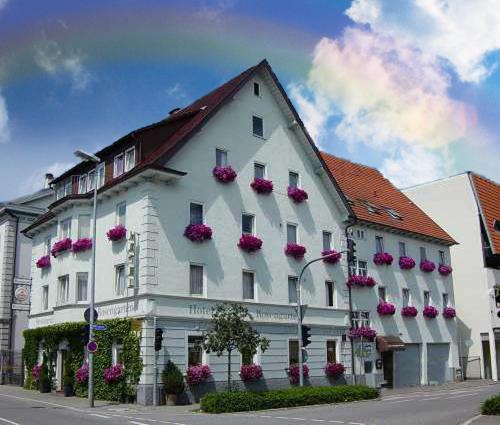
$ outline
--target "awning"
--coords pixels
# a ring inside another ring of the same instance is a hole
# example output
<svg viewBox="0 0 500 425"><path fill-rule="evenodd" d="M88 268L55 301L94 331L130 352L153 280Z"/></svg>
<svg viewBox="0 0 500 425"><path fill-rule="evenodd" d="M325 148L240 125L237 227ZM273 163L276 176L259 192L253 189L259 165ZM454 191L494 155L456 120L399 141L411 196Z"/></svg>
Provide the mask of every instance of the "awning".
<svg viewBox="0 0 500 425"><path fill-rule="evenodd" d="M389 336L377 336L376 338L377 348L379 352L392 351L401 351L405 350L405 344L399 336L387 335Z"/></svg>

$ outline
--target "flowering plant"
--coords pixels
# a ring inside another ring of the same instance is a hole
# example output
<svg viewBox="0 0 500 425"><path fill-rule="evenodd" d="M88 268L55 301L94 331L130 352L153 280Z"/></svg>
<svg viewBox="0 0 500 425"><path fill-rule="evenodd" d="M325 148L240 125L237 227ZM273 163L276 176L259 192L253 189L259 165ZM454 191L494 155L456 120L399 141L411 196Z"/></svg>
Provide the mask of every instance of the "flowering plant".
<svg viewBox="0 0 500 425"><path fill-rule="evenodd" d="M443 310L443 317L448 318L446 319L451 319L456 317L456 312L455 308L451 307L445 307Z"/></svg>
<svg viewBox="0 0 500 425"><path fill-rule="evenodd" d="M52 257L56 257L61 253L71 249L72 245L72 241L70 238L66 238L59 241L54 244L51 250Z"/></svg>
<svg viewBox="0 0 500 425"><path fill-rule="evenodd" d="M401 256L399 259L399 265L401 269L405 270L409 270L414 268L416 264L415 260L413 258L406 256Z"/></svg>
<svg viewBox="0 0 500 425"><path fill-rule="evenodd" d="M103 374L104 380L106 384L110 384L119 381L124 375L124 366L121 364L117 364L109 368L105 369Z"/></svg>
<svg viewBox="0 0 500 425"><path fill-rule="evenodd" d="M351 328L349 332L348 336L353 339L360 338L364 338L370 341L374 340L377 334L375 330L367 326L361 326L363 327L355 328Z"/></svg>
<svg viewBox="0 0 500 425"><path fill-rule="evenodd" d="M447 276L452 273L452 267L448 265L442 264L440 264L438 268L438 272L443 276Z"/></svg>
<svg viewBox="0 0 500 425"><path fill-rule="evenodd" d="M393 256L390 254L386 252L380 252L374 254L373 261L376 265L391 265L393 261Z"/></svg>
<svg viewBox="0 0 500 425"><path fill-rule="evenodd" d="M345 367L340 363L334 363L330 362L325 365L324 371L325 369L325 374L330 377L337 378L341 376L344 372L345 371Z"/></svg>
<svg viewBox="0 0 500 425"><path fill-rule="evenodd" d="M305 247L298 244L291 243L287 243L287 244L284 251L286 255L291 256L298 260L302 259L304 256L306 252L306 248Z"/></svg>
<svg viewBox="0 0 500 425"><path fill-rule="evenodd" d="M32 378L36 381L38 381L40 377L42 369L42 364L38 364L34 366L31 371Z"/></svg>
<svg viewBox="0 0 500 425"><path fill-rule="evenodd" d="M326 250L321 252L322 257L326 257L322 259L324 260L323 261L330 264L334 264L338 263L342 255L340 252L336 252L335 250Z"/></svg>
<svg viewBox="0 0 500 425"><path fill-rule="evenodd" d="M262 194L268 194L272 192L273 190L273 182L269 180L257 178L255 178L253 182L252 181L251 186L257 193Z"/></svg>
<svg viewBox="0 0 500 425"><path fill-rule="evenodd" d="M205 225L201 224L189 224L185 229L184 236L194 242L202 242L206 240L210 240L212 237L212 232L211 228Z"/></svg>
<svg viewBox="0 0 500 425"><path fill-rule="evenodd" d="M72 247L72 251L75 253L86 251L92 247L92 239L88 238L82 238L73 243Z"/></svg>
<svg viewBox="0 0 500 425"><path fill-rule="evenodd" d="M208 365L198 365L194 366L191 366L187 368L186 375L186 380L189 385L194 385L199 384L207 380L212 374L212 373Z"/></svg>
<svg viewBox="0 0 500 425"><path fill-rule="evenodd" d="M116 225L116 226L112 228L106 233L108 240L113 241L117 241L125 237L126 235L127 229L122 225Z"/></svg>
<svg viewBox="0 0 500 425"><path fill-rule="evenodd" d="M288 188L287 192L289 197L296 203L300 203L308 199L308 193L303 190L299 188L295 187L288 187Z"/></svg>
<svg viewBox="0 0 500 425"><path fill-rule="evenodd" d="M213 168L212 172L214 176L219 182L224 183L229 183L235 180L237 173L233 170L231 166L217 166Z"/></svg>
<svg viewBox="0 0 500 425"><path fill-rule="evenodd" d="M300 376L299 365L297 364L291 364L288 370L288 374L291 382L294 383L298 383L299 381ZM307 364L303 364L303 377L306 378L309 376L309 369Z"/></svg>
<svg viewBox="0 0 500 425"><path fill-rule="evenodd" d="M89 374L89 368L88 363L84 363L76 372L75 375L76 381L80 384L84 384L87 382Z"/></svg>
<svg viewBox="0 0 500 425"><path fill-rule="evenodd" d="M418 311L415 307L411 306L405 306L407 307L403 307L401 311L402 316L407 317L416 317L418 313Z"/></svg>
<svg viewBox="0 0 500 425"><path fill-rule="evenodd" d="M261 379L263 375L263 371L261 365L252 364L250 365L242 365L240 371L240 376L243 381L253 381Z"/></svg>
<svg viewBox="0 0 500 425"><path fill-rule="evenodd" d="M396 310L395 306L392 303L384 302L383 301L378 304L377 308L377 312L381 315L394 315Z"/></svg>
<svg viewBox="0 0 500 425"><path fill-rule="evenodd" d="M423 315L428 318L433 318L437 317L439 313L437 309L433 306L425 306L423 310Z"/></svg>
<svg viewBox="0 0 500 425"><path fill-rule="evenodd" d="M356 275L352 275L354 276L350 276L347 282L347 286L350 287L354 285L362 287L372 287L376 285L375 281L372 277L368 276Z"/></svg>
<svg viewBox="0 0 500 425"><path fill-rule="evenodd" d="M238 246L239 247L243 250L247 252L254 252L260 249L261 249L263 241L259 238L252 235L244 234L246 235L242 235L239 241Z"/></svg>
<svg viewBox="0 0 500 425"><path fill-rule="evenodd" d="M36 263L36 267L42 269L50 267L51 263L50 262L50 256L48 255L46 255L39 258Z"/></svg>
<svg viewBox="0 0 500 425"><path fill-rule="evenodd" d="M429 273L435 270L435 263L429 260L422 260L420 264L420 269L425 272Z"/></svg>

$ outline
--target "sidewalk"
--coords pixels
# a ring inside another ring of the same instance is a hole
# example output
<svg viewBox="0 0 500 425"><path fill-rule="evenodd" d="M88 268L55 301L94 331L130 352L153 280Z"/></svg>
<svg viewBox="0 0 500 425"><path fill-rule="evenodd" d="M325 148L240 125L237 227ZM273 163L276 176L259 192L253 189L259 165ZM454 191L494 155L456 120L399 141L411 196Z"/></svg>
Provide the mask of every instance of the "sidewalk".
<svg viewBox="0 0 500 425"><path fill-rule="evenodd" d="M493 385L498 384L498 382L491 380L470 380L461 382L453 383L434 386L420 386L403 388L389 389L381 389L381 397L395 396L398 395L410 394L420 392L424 392L426 393L436 391L456 390L473 388L478 386Z"/></svg>

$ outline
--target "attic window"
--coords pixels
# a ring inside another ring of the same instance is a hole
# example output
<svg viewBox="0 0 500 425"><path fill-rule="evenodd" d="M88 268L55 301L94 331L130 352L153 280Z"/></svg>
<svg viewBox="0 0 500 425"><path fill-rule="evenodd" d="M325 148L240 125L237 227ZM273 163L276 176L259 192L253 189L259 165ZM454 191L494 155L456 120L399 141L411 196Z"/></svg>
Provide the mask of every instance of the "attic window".
<svg viewBox="0 0 500 425"><path fill-rule="evenodd" d="M259 83L255 82L253 84L253 91L255 96L260 97L260 87Z"/></svg>
<svg viewBox="0 0 500 425"><path fill-rule="evenodd" d="M347 203L352 206L354 205L354 202L351 198L347 197L346 196Z"/></svg>
<svg viewBox="0 0 500 425"><path fill-rule="evenodd" d="M370 213L380 213L380 209L376 206L373 204L369 202L365 202L365 205L367 209Z"/></svg>
<svg viewBox="0 0 500 425"><path fill-rule="evenodd" d="M389 215L394 219L401 220L403 219L401 215L396 211L393 209L387 208L386 210Z"/></svg>
<svg viewBox="0 0 500 425"><path fill-rule="evenodd" d="M494 228L496 231L500 231L500 221L499 219L495 219L494 222Z"/></svg>

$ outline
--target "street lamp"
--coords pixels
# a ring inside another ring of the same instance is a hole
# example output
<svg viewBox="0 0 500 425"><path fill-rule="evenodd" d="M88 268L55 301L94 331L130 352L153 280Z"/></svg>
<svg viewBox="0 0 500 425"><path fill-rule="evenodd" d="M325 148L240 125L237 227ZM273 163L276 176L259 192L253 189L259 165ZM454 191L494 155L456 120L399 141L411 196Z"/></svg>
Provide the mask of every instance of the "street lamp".
<svg viewBox="0 0 500 425"><path fill-rule="evenodd" d="M73 152L77 157L84 161L93 162L96 166L96 170L94 173L94 185L93 202L92 249L91 272L90 288L89 319L89 342L94 340L94 312L95 290L95 275L96 253L96 223L97 201L97 166L100 162L100 158L92 154L79 150ZM88 397L90 408L94 407L94 359L94 354L89 351L88 356L89 373L88 382Z"/></svg>

